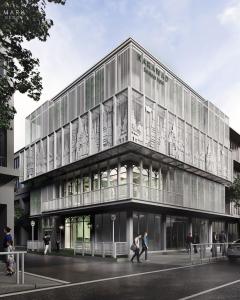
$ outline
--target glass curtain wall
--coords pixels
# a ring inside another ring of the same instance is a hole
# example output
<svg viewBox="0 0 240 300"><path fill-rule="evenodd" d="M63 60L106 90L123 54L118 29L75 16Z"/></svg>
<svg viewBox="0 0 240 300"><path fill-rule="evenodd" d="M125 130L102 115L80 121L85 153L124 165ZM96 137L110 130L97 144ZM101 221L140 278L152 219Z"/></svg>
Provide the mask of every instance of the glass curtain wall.
<svg viewBox="0 0 240 300"><path fill-rule="evenodd" d="M148 232L148 236L149 248L150 251L159 250L161 250L162 247L161 242L162 238L161 233L161 215L144 212L134 212L133 215L133 238L137 236L139 234L144 235L144 232Z"/></svg>
<svg viewBox="0 0 240 300"><path fill-rule="evenodd" d="M91 230L92 224L90 220L90 216L80 216L76 217L73 217L65 218L65 248L74 248L76 242L86 242L84 243L90 242L91 238Z"/></svg>
<svg viewBox="0 0 240 300"><path fill-rule="evenodd" d="M188 218L183 217L179 216L167 216L166 221L166 231L167 249L174 249L185 248L185 242L187 234L188 226Z"/></svg>
<svg viewBox="0 0 240 300"><path fill-rule="evenodd" d="M112 242L113 240L113 232L112 228L113 225L111 219L111 215L110 213L106 213L104 214L96 214L94 218L95 220L94 232L95 234L95 242ZM126 225L127 219L126 212L113 212L116 216L116 220L114 222L114 241L117 242L126 242Z"/></svg>

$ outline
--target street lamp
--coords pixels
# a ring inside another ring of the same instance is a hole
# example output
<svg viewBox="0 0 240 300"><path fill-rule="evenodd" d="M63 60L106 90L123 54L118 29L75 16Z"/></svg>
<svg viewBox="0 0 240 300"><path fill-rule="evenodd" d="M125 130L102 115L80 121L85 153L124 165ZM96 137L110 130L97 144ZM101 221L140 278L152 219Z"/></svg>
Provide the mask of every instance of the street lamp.
<svg viewBox="0 0 240 300"><path fill-rule="evenodd" d="M62 231L64 228L64 226L62 225L59 226L60 234L60 247L59 247L61 250L61 239Z"/></svg>
<svg viewBox="0 0 240 300"><path fill-rule="evenodd" d="M33 220L31 221L32 233L32 252L34 249L33 245L34 241L34 231L35 221Z"/></svg>
<svg viewBox="0 0 240 300"><path fill-rule="evenodd" d="M112 226L112 230L113 236L112 234L113 240L113 244L115 240L114 233L114 223L116 219L116 215L115 214L111 214Z"/></svg>

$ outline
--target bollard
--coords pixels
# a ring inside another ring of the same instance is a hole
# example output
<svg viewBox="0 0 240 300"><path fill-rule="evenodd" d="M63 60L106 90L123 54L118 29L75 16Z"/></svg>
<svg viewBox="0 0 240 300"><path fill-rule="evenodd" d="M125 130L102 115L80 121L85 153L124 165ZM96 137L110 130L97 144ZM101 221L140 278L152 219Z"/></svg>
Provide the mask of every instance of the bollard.
<svg viewBox="0 0 240 300"><path fill-rule="evenodd" d="M24 284L24 278L25 280L24 275L24 253L22 253L21 266L21 271L22 279L21 277L22 281L22 284Z"/></svg>
<svg viewBox="0 0 240 300"><path fill-rule="evenodd" d="M19 283L19 253L17 253L16 266L16 279L18 285Z"/></svg>

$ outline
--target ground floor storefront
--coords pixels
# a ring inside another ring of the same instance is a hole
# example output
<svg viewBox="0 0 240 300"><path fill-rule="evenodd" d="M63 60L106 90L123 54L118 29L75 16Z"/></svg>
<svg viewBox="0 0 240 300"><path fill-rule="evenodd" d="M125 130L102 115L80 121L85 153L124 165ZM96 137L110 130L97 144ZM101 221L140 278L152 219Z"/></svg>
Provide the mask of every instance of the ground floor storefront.
<svg viewBox="0 0 240 300"><path fill-rule="evenodd" d="M239 236L239 226L238 219L225 218L216 216L203 216L185 211L167 212L160 208L157 210L146 207L142 208L136 205L136 207L116 209L110 209L99 211L94 211L76 212L64 215L65 214L58 215L44 216L38 219L39 228L38 232L39 240L46 231L50 234L53 247L56 243L60 243L60 247L74 249L76 243L110 243L114 242L131 244L135 236L148 231L149 251L157 251L173 249L184 249L186 245L186 238L188 234L197 235L200 243L211 243L212 239L213 233L219 234L224 231L229 242L236 240Z"/></svg>

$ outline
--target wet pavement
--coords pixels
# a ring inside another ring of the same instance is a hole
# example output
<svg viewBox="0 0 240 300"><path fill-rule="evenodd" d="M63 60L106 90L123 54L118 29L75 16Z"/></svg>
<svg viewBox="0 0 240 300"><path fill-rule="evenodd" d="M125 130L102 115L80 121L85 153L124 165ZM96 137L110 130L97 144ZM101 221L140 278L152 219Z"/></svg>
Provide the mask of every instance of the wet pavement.
<svg viewBox="0 0 240 300"><path fill-rule="evenodd" d="M152 261L132 264L128 262L117 263L110 259L105 259L93 257L64 257L44 256L29 254L26 258L26 271L43 275L71 282L72 283L45 290L34 291L33 293L20 294L5 298L8 299L58 299L84 299L88 300L95 299L99 300L126 299L182 299L217 287L222 286L219 290L210 291L202 295L199 295L193 299L240 299L240 260L234 263L230 263L226 260L215 263L199 265L188 266L181 264L167 264L171 257L163 255L155 256L151 257ZM238 281L233 284L225 287L224 285L234 281Z"/></svg>

